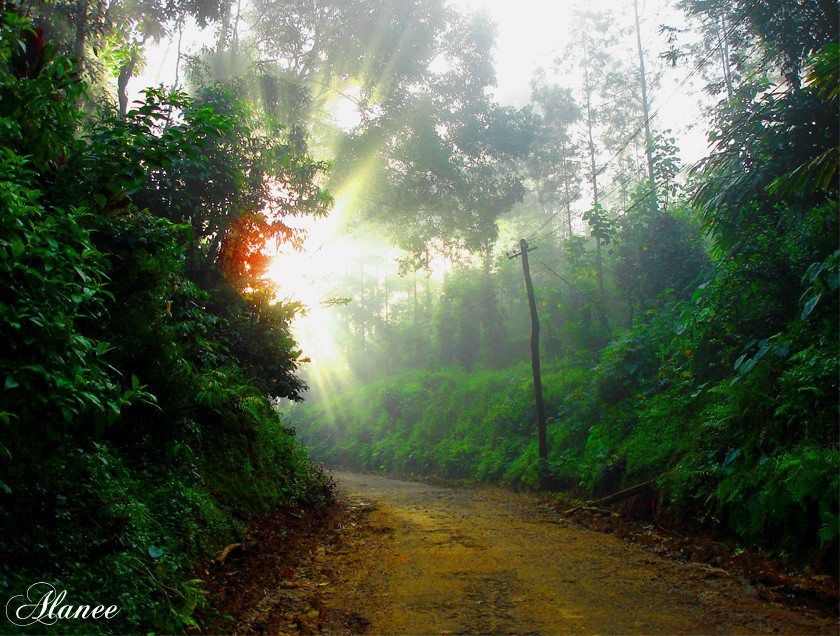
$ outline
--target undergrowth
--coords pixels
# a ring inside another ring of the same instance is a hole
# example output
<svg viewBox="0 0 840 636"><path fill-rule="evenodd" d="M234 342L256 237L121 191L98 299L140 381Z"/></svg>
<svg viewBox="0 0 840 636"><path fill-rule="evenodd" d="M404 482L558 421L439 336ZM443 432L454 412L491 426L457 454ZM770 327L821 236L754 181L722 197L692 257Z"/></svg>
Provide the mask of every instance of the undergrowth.
<svg viewBox="0 0 840 636"><path fill-rule="evenodd" d="M192 230L137 205L150 172L181 160L188 164L208 137L221 135L232 124L209 109L195 108L183 95L149 91L143 104L120 118L106 112L80 126L85 89L71 60L55 56L53 48L15 14L0 13L0 383L0 584L8 619L23 605L31 606L3 629L31 633L180 633L198 627L192 614L205 599L200 572L193 572L196 561L241 538L248 518L280 505L312 508L331 501L330 481L311 461L288 424L280 419L268 394L296 398L303 386L294 371L300 354L288 332L290 309L254 294L246 295L207 264L201 277L188 278L185 263ZM53 612L64 606L116 606L117 613L104 620L37 615L48 585L55 589ZM183 123L159 127L172 111L183 113Z"/></svg>
<svg viewBox="0 0 840 636"><path fill-rule="evenodd" d="M707 309L717 292L713 289L650 314L611 343L593 368L569 364L542 376L548 421L549 462L538 470L534 398L529 366L523 365L497 370L471 370L460 367L409 371L309 403L292 411L296 423L315 458L372 471L392 471L574 491L579 496L596 497L651 479L660 483L661 504L674 516L698 524L739 546L768 548L783 556L809 561L830 570L837 558L838 517L837 376L838 361L836 335L829 346L817 349L810 344L819 325L836 306L836 299L791 321L784 330L744 347L718 313ZM836 267L834 258L823 268Z"/></svg>

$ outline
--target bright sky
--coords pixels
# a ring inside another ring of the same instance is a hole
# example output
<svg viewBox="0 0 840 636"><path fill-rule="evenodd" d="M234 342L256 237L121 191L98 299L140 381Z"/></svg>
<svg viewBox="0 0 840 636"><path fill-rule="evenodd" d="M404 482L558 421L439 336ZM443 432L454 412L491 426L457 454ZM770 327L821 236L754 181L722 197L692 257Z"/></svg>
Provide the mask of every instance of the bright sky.
<svg viewBox="0 0 840 636"><path fill-rule="evenodd" d="M633 0L585 0L568 1L522 0L455 0L454 4L465 9L486 11L497 24L496 72L498 85L494 95L500 103L522 106L529 102L531 78L539 67L549 68L568 42L569 24L577 7L610 14L622 25L633 26ZM654 107L659 110L654 118L654 127L659 130L672 129L679 142L685 162L694 162L706 152L706 132L704 126L697 126L700 115L694 96L689 94L690 81L684 83L687 71L666 69L661 86L653 92ZM657 32L661 24L677 25L682 22L682 14L669 6L672 2L668 0L638 0L644 46L650 47L646 54L648 76L661 66L657 58L662 44ZM635 32L631 30L625 46L636 56Z"/></svg>
<svg viewBox="0 0 840 636"><path fill-rule="evenodd" d="M548 66L566 42L566 25L575 5L571 2L536 0L455 0L455 6L474 11L483 10L497 23L496 69L498 86L496 92L497 99L502 103L522 106L530 100L530 82L534 72L540 66ZM602 4L610 4L618 8L624 4L623 0L596 0Z"/></svg>
<svg viewBox="0 0 840 636"><path fill-rule="evenodd" d="M500 103L521 106L529 101L531 80L537 67L549 68L567 42L570 19L576 7L581 5L588 10L608 12L622 24L632 25L632 0L578 0L574 1L552 0L452 0L455 6L465 10L486 12L497 25L497 40L495 65L497 74L496 98ZM654 105L657 110L653 127L659 130L672 129L679 142L685 162L694 162L706 153L706 126L696 126L701 117L693 95L689 95L690 81L684 85L686 70L666 71L662 78L662 85L653 92ZM638 0L645 45L649 47L646 63L650 74L659 67L657 56L662 45L657 33L660 23L675 24L681 21L681 13L669 7L673 0ZM169 85L175 81L178 41L168 41L150 49L147 67L143 76L132 81L130 89L136 91L145 86L163 83ZM213 44L213 33L201 34L194 30L183 35L182 53L194 52L203 44ZM635 35L631 33L626 45L635 52ZM184 73L182 68L180 78L183 83Z"/></svg>
<svg viewBox="0 0 840 636"><path fill-rule="evenodd" d="M549 68L568 40L568 23L577 5L589 10L607 12L614 16L623 24L632 25L633 5L631 0L548 0L452 0L455 6L465 10L486 12L497 25L496 52L496 73L498 86L495 91L496 99L503 104L522 106L527 103L530 95L530 83L535 70L541 66ZM677 87L681 77L673 73L674 77L666 76L662 86L654 97L662 109L657 116L664 121L656 128L673 128L675 132L691 121L696 121L693 104L685 98L685 87ZM174 82L178 47L177 41L168 41L150 49L147 67L143 76L132 81L130 88L135 91L147 85L170 84ZM660 24L680 22L679 12L669 8L670 0L639 0L639 10L646 43L654 50L649 51L647 63L649 71L655 68L659 44L656 34ZM213 44L213 33L200 34L196 29L184 34L182 45L182 53L194 52L201 44ZM631 34L628 46L636 46ZM183 82L183 69L179 77Z"/></svg>

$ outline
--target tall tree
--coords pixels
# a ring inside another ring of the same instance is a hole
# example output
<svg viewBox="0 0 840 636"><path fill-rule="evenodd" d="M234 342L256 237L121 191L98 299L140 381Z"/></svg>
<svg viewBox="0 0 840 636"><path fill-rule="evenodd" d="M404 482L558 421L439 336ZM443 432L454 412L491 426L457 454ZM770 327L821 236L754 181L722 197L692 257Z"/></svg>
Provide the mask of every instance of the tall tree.
<svg viewBox="0 0 840 636"><path fill-rule="evenodd" d="M417 0L333 0L315 3L308 0L256 0L252 12L247 15L261 58L275 61L312 92L312 111L317 113L338 96L354 100L368 116L375 116L377 105L407 90L408 84L424 77L433 58L449 12L438 1L424 2ZM358 92L351 98L350 88L358 88Z"/></svg>
<svg viewBox="0 0 840 636"><path fill-rule="evenodd" d="M433 250L455 260L468 251L488 251L495 239L497 218L516 203L524 194L516 163L527 154L533 135L531 115L527 112L492 104L485 91L494 81L491 59L493 26L479 15L453 19L441 56L447 67L383 106L379 115L355 134L341 156L361 157L366 170L360 175L351 169L343 175L344 180L362 178L367 184L361 205L366 217L387 223L397 245L415 255L420 261Z"/></svg>
<svg viewBox="0 0 840 636"><path fill-rule="evenodd" d="M707 0L703 6L691 0L683 0L677 4L691 20L689 28L684 30L666 26L661 28L669 33L670 49L661 55L673 65L679 64L682 58L690 58L706 81L705 92L713 97L723 96L727 99L732 99L743 82L761 72L755 52L756 38L749 28L743 12L739 13L736 4L730 0ZM700 38L682 48L678 42L686 31Z"/></svg>
<svg viewBox="0 0 840 636"><path fill-rule="evenodd" d="M538 117L535 129L535 136L531 154L526 163L526 170L536 192L537 200L544 215L564 213L567 237L573 234L572 204L580 195L580 171L576 159L579 149L572 136L572 127L580 118L581 110L575 101L570 89L546 84L544 72L532 81L531 102L535 105Z"/></svg>
<svg viewBox="0 0 840 636"><path fill-rule="evenodd" d="M803 63L819 50L825 42L837 41L839 27L838 4L830 0L766 0L758 3L746 0L682 0L677 5L698 22L701 38L700 49L693 52L700 60L700 67L706 72L710 59L719 59L720 73L709 73L707 91L713 95L725 94L729 100L734 96L741 82L762 72L759 63L774 67L792 87L799 86ZM668 55L673 62L681 54L673 49Z"/></svg>
<svg viewBox="0 0 840 636"><path fill-rule="evenodd" d="M525 153L530 139L530 123L525 114L492 105L485 92L495 81L492 63L493 27L485 17L461 14L439 3L414 0L336 0L314 4L306 0L259 0L247 15L254 38L254 57L262 65L272 63L311 95L301 121L311 127L330 118L330 111L337 100L352 104L361 121L353 133L329 131L337 165L328 185L332 191L356 193L351 205L365 218L386 221L396 243L422 259L432 248L454 257L460 249L489 249L495 234L494 219L522 196L521 183L505 163Z"/></svg>
<svg viewBox="0 0 840 636"><path fill-rule="evenodd" d="M641 94L641 104L644 132L645 130L645 150L647 161L648 175L650 186L653 190L652 197L656 199L655 188L656 184L654 174L653 149L653 141L651 131L651 112L644 52L639 15L638 0L634 0L634 8L635 28L639 61L639 82Z"/></svg>
<svg viewBox="0 0 840 636"><path fill-rule="evenodd" d="M58 44L60 52L72 57L88 81L100 96L108 94L107 82L111 79L117 80L117 92L120 110L124 115L127 109L126 94L128 81L142 68L144 57L144 44L150 40L159 41L170 36L178 25L190 17L200 26L207 26L219 18L221 5L227 0L58 0L54 2L21 0L20 2L7 2L8 8L31 17L33 25L43 29L47 39Z"/></svg>
<svg viewBox="0 0 840 636"><path fill-rule="evenodd" d="M837 79L836 52L838 35L837 6L815 1L796 3L797 13L790 15L791 7L769 2L744 13L745 19L760 41L768 65L773 65L783 73L786 91L768 91L768 85L744 86L732 100L719 106L717 113L717 130L713 133L714 151L696 167L705 177L696 189L695 200L707 210L707 220L719 239L730 245L736 245L746 228L756 222L788 225L791 221L790 212L806 208L837 190L837 161L838 115L836 90L830 85ZM785 213L776 203L784 198L793 209ZM810 81L802 86L802 68L807 68ZM814 177L809 181L802 182L803 176ZM790 23L782 22L784 17L790 17Z"/></svg>
<svg viewBox="0 0 840 636"><path fill-rule="evenodd" d="M609 49L615 41L614 23L609 16L592 13L583 13L578 15L573 39L564 58L555 59L555 69L565 69L569 58L577 60L584 79L580 85L583 134L588 166L588 178L591 185L592 203L586 217L593 229L592 235L595 239L598 287L602 300L604 295L604 284L602 247L605 237L606 220L600 194L599 179L605 167L598 164L603 144L599 139L609 109L603 99L609 71L616 69L617 64Z"/></svg>

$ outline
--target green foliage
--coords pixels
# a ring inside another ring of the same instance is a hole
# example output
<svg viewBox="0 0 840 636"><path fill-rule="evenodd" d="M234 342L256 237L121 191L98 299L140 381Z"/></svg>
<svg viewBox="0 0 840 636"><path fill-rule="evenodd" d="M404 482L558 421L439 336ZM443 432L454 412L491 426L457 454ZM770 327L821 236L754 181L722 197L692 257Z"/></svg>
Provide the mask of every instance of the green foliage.
<svg viewBox="0 0 840 636"><path fill-rule="evenodd" d="M76 429L85 421L94 423L95 429L86 432L99 434L119 416L120 410L129 400L120 387L116 375L103 359L110 346L107 342L86 337L79 324L95 320L102 310L104 276L101 254L92 247L88 232L82 228L85 212L67 212L54 208L48 213L38 199L38 194L25 179L17 183L3 179L0 183L0 207L3 295L2 315L3 335L2 374L4 382L0 411L10 413L13 424L4 428L3 443L6 447L27 448L20 437L30 438L36 449L59 443L65 427ZM4 154L0 166L3 175L27 174L26 161L10 153Z"/></svg>
<svg viewBox="0 0 840 636"><path fill-rule="evenodd" d="M84 87L78 80L73 64L69 59L55 56L53 45L45 42L24 20L10 13L1 12L0 17L0 87L3 97L0 108L0 145L20 157L27 157L32 164L33 176L40 175L38 187L42 186L46 171L53 173L57 163L62 162L61 153L74 145L74 135L79 115L73 106L74 101L83 95Z"/></svg>
<svg viewBox="0 0 840 636"><path fill-rule="evenodd" d="M35 581L52 582L76 603L115 604L121 609L115 620L97 627L111 633L176 632L199 627L191 616L205 596L193 572L193 562L242 536L242 518L282 503L316 507L330 499L330 481L314 467L290 428L277 415L267 395L297 397L303 385L294 372L301 355L288 332L292 308L269 304L266 292L243 297L230 288L200 290L184 276L185 249L191 231L134 204L150 172L163 170L195 152L208 137L230 129L232 122L208 107L192 108L185 96L148 92L146 102L123 118L105 116L77 130L79 115L71 103L84 92L69 63L57 57L23 24L5 15L0 21L0 253L0 336L0 503L0 546L8 556L0 568L0 587L7 596L19 594ZM56 631L84 633L90 626L81 621L53 626ZM170 121L174 107L188 111L177 126Z"/></svg>
<svg viewBox="0 0 840 636"><path fill-rule="evenodd" d="M666 294L674 293L684 298L691 285L701 278L710 265L709 260L703 249L697 232L685 216L678 216L644 205L621 219L616 239L616 253L613 267L616 285L621 294L631 306L642 312L652 308L654 304L662 306ZM638 201L642 201L645 195L641 188L635 193Z"/></svg>
<svg viewBox="0 0 840 636"><path fill-rule="evenodd" d="M298 407L294 412L295 421L305 441L312 446L314 456L323 460L354 465L371 470L387 469L401 472L432 473L448 477L469 477L493 481L536 481L530 456L537 451L532 447L536 415L529 369L524 366L502 371L467 372L456 367L430 372L411 372L370 384L352 392ZM545 400L549 416L556 420L563 399L582 378L580 374L570 373L573 378L553 386L551 379L559 380L563 373L546 378Z"/></svg>
<svg viewBox="0 0 840 636"><path fill-rule="evenodd" d="M133 207L127 198L138 203L151 174L158 170L169 167L182 157L193 155L206 141L209 136L221 134L233 126L223 113L217 113L210 107L195 107L192 100L182 92L165 92L162 88L154 89L145 89L143 101L122 116L106 112L84 123L84 135L74 153L67 157L68 169L60 174L65 178L55 185L58 190L75 196L80 193L73 187L80 179L92 185L90 192L85 193L91 203L112 217L118 215ZM184 123L178 125L176 113L183 110Z"/></svg>
<svg viewBox="0 0 840 636"><path fill-rule="evenodd" d="M839 458L837 449L823 448L804 443L776 456L751 457L746 451L734 448L717 457L702 468L708 479L718 483L713 493L715 504L711 511L715 518L728 525L744 541L752 546L772 544L786 551L797 553L815 548L813 537L817 534L824 545L830 544L836 533L839 482L837 472Z"/></svg>
<svg viewBox="0 0 840 636"><path fill-rule="evenodd" d="M614 237L615 232L614 221L608 215L602 206L599 204L584 213L583 218L589 225L591 230L591 236L602 242L602 245L608 245Z"/></svg>
<svg viewBox="0 0 840 636"><path fill-rule="evenodd" d="M326 214L332 202L330 195L320 185L330 166L327 162L314 160L309 156L305 138L299 131L278 121L274 112L266 106L262 109L250 105L241 95L250 87L245 80L229 79L225 82L211 82L199 87L193 100L177 96L174 106L182 110L183 124L166 126L164 136L189 142L189 152L178 153L165 163L153 162L147 168L138 202L159 216L190 226L193 235L189 238L187 274L205 287L219 284L213 277L219 270L233 286L264 290L268 254L283 244L299 245L298 235L283 219L290 216Z"/></svg>
<svg viewBox="0 0 840 636"><path fill-rule="evenodd" d="M749 245L753 236L764 234L771 228L783 233L795 231L795 224L819 205L831 201L838 189L836 162L837 139L840 128L836 94L826 91L832 80L820 74L820 61L836 55L836 46L826 41L815 53L809 85L780 94L768 92L765 84L746 86L740 89L732 100L721 105L718 114L718 129L710 136L716 150L696 167L704 176L695 189L694 201L703 207L705 224L720 248L734 251Z"/></svg>

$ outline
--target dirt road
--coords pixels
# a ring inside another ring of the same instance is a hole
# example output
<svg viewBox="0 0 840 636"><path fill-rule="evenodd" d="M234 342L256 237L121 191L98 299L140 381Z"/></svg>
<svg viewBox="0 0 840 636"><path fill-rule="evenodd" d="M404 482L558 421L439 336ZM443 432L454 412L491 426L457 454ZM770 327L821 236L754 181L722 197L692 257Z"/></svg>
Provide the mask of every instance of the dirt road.
<svg viewBox="0 0 840 636"><path fill-rule="evenodd" d="M452 489L372 476L336 473L339 486L351 503L351 519L341 531L343 538L316 555L320 570L331 578L318 605L337 608L368 620L367 634L554 634L575 633L627 634L838 633L833 621L758 600L756 590L729 573L699 564L685 564L666 559L613 536L584 530L539 507L535 498L492 488Z"/></svg>
<svg viewBox="0 0 840 636"><path fill-rule="evenodd" d="M207 563L204 573L213 609L199 616L202 633L284 634L528 634L839 634L836 617L793 609L761 599L761 594L736 573L704 564L675 561L613 535L587 530L551 511L534 496L488 487L451 488L338 472L339 504L325 508L316 516L292 509L279 510L253 524L241 549Z"/></svg>

